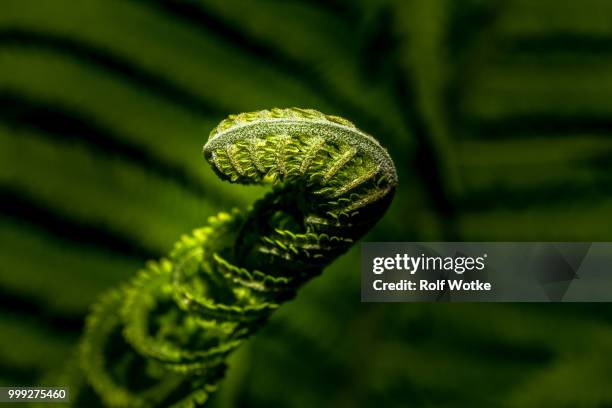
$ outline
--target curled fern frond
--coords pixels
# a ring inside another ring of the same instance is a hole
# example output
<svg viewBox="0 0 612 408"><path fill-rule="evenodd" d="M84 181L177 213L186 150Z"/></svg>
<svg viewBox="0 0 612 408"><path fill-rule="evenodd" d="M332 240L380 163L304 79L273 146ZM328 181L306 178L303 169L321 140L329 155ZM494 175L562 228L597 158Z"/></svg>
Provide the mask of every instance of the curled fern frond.
<svg viewBox="0 0 612 408"><path fill-rule="evenodd" d="M212 131L204 148L204 156L222 179L241 184L271 184L273 190L244 211L235 210L209 218L208 225L182 237L168 257L148 264L129 284L102 297L90 313L81 345L81 364L91 387L106 405L116 407L137 407L160 406L190 407L203 405L223 375L227 356L260 327L281 304L294 296L297 289L350 247L378 221L391 202L398 180L392 159L375 139L359 130L347 120L308 109L293 108L268 110L229 116Z"/></svg>

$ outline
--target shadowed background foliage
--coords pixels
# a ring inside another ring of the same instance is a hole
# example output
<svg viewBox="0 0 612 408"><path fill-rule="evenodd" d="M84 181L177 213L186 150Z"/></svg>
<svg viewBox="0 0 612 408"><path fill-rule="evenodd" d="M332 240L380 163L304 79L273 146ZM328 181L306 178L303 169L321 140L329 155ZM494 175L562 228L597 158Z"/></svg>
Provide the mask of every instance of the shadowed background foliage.
<svg viewBox="0 0 612 408"><path fill-rule="evenodd" d="M612 206L612 3L606 0L567 1L543 0L316 0L122 0L2 0L0 8L0 385L36 385L62 371L75 346L89 306L103 290L127 280L149 259L164 255L181 234L204 224L207 217L219 211L252 203L263 190L221 183L202 158L201 148L210 130L229 113L298 105L349 118L388 148L397 165L401 184L390 211L366 239L395 241L458 240L611 241ZM310 283L231 359L229 373L211 407L498 406L608 406L612 404L612 308L605 304L360 304L359 252L356 248Z"/></svg>

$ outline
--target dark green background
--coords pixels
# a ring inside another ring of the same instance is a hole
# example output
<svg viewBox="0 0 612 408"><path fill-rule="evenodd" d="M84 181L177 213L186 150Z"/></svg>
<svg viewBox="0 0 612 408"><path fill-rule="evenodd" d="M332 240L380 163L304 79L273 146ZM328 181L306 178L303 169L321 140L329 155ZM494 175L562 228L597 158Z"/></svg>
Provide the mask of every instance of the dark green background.
<svg viewBox="0 0 612 408"><path fill-rule="evenodd" d="M483 241L611 241L612 205L612 2L605 0L389 0L143 1L83 0L0 1L0 385L33 385L54 379L74 350L87 309L101 291L129 279L147 259L164 255L181 234L202 225L216 211L253 202L263 191L219 182L203 159L200 151L210 129L227 114L273 107L307 107L347 117L387 146L398 167L400 186L391 210L366 239L406 241L450 240ZM302 290L296 300L280 309L265 329L232 357L229 373L212 407L488 406L587 407L612 406L612 307L605 304L360 304L359 249L355 248Z"/></svg>

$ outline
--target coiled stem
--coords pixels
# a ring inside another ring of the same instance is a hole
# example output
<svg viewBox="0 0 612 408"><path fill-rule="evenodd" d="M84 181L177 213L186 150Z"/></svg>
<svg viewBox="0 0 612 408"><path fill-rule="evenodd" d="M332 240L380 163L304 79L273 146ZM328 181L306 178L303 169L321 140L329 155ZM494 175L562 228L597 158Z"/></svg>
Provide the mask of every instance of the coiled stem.
<svg viewBox="0 0 612 408"><path fill-rule="evenodd" d="M204 148L204 156L222 179L241 184L272 184L273 190L244 211L235 210L212 217L206 226L181 239L167 258L151 263L128 285L108 293L95 305L88 319L80 350L82 366L93 391L107 406L120 407L170 406L187 407L203 405L224 373L226 357L262 324L281 303L293 297L297 289L350 247L378 221L391 202L397 182L395 167L387 152L375 140L344 119L310 110L293 108L267 110L230 116L212 131Z"/></svg>

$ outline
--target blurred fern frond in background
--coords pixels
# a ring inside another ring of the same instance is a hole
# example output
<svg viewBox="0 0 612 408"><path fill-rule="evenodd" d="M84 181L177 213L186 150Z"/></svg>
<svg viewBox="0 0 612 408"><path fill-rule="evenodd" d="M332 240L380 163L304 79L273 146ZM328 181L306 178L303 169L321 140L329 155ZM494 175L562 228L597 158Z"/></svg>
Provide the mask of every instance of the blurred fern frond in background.
<svg viewBox="0 0 612 408"><path fill-rule="evenodd" d="M3 0L0 5L0 378L1 385L36 384L55 375L74 350L88 307L100 293L131 276L147 260L164 254L182 233L202 225L207 217L232 206L243 207L263 193L258 187L236 189L220 181L203 163L199 151L206 132L230 112L252 111L271 106L304 106L350 118L364 131L376 135L395 160L401 184L389 213L367 238L373 240L443 240L610 241L612 144L612 5L609 1L497 0L314 0L149 0ZM359 251L353 250L271 319L268 326L230 361L227 379L211 402L213 406L473 406L598 406L612 403L609 381L612 309L605 305L393 305L359 304Z"/></svg>

